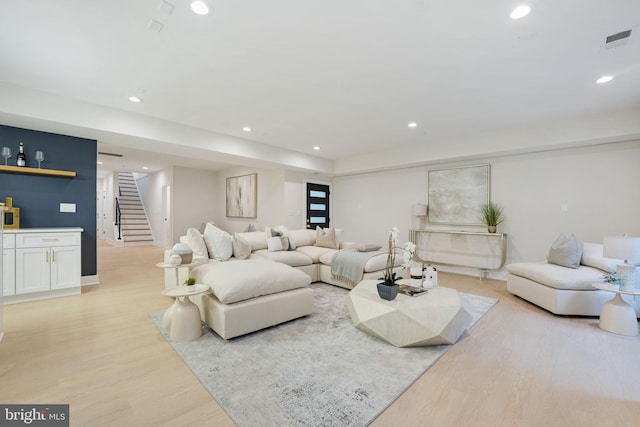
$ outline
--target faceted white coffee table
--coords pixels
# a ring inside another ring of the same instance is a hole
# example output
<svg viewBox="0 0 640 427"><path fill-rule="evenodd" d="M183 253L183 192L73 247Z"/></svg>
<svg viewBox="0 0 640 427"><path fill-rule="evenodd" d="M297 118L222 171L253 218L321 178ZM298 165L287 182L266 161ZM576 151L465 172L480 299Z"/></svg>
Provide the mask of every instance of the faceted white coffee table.
<svg viewBox="0 0 640 427"><path fill-rule="evenodd" d="M450 344L455 343L465 330L471 320L471 315L462 308L457 290L440 286L433 288L425 295L411 297L399 293L394 301L387 301L380 298L376 289L377 280L364 280L350 291L347 298L348 311L355 326L361 330L388 342L397 347L405 347Z"/></svg>

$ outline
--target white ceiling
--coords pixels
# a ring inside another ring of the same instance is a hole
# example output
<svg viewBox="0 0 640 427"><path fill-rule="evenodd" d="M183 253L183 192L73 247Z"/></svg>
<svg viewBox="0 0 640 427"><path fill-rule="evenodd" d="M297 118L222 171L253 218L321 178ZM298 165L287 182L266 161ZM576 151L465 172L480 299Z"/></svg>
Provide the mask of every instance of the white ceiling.
<svg viewBox="0 0 640 427"><path fill-rule="evenodd" d="M503 127L516 128L640 108L640 0L598 0L524 1L533 7L529 16L515 22L508 14L521 1L338 0L312 1L288 0L207 0L213 12L204 17L192 13L186 0L56 0L5 1L0 12L0 82L220 134L332 160L405 146L427 146L435 142L466 137L473 144L473 135L495 132ZM180 156L129 149L128 162L173 162ZM614 48L605 48L605 36L632 28L632 38ZM115 142L97 136L100 151L112 151ZM614 80L602 86L593 82L604 73L614 75ZM203 166L223 168L228 159L216 163L203 158ZM148 29L152 19L163 26L160 32ZM135 94L145 101L135 105L126 98ZM406 127L411 120L419 125L414 129ZM67 134L78 134L70 125ZM241 128L251 126L250 134Z"/></svg>

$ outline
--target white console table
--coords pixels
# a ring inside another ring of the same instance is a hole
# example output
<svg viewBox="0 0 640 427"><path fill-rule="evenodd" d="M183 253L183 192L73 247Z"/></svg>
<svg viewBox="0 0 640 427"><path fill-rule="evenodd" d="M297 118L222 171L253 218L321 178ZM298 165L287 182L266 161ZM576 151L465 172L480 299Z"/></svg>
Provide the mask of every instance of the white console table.
<svg viewBox="0 0 640 427"><path fill-rule="evenodd" d="M81 294L81 236L82 228L45 228L5 229L3 237L3 282L4 304L8 304L57 297Z"/></svg>
<svg viewBox="0 0 640 427"><path fill-rule="evenodd" d="M421 229L409 230L409 240L416 244L415 258L424 263L431 263L439 265L472 268L480 270L480 279L484 278L487 271L500 270L506 262L507 240L507 234L501 233L494 233Z"/></svg>

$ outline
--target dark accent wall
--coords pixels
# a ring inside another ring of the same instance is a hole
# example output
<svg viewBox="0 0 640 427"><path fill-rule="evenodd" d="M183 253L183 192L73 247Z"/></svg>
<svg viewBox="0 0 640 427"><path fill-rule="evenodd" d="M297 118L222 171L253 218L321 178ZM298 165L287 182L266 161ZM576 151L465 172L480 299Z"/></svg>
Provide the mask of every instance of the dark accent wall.
<svg viewBox="0 0 640 427"><path fill-rule="evenodd" d="M76 177L59 177L0 172L0 200L4 202L7 197L12 197L14 206L20 208L20 228L82 227L82 276L97 274L96 250L96 173L97 141L56 134L0 125L0 147L7 146L11 148L12 156L7 165L15 166L20 141L24 142L28 167L38 167L34 156L37 150L43 151L45 159L41 168L76 172ZM60 213L60 203L76 203L76 213ZM0 162L4 166L4 158L0 158Z"/></svg>

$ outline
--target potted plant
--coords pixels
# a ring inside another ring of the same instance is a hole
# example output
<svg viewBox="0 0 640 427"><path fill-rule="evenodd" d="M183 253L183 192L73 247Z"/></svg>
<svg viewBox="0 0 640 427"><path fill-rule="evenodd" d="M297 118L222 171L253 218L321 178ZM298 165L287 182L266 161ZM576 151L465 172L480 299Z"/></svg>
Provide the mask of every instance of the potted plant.
<svg viewBox="0 0 640 427"><path fill-rule="evenodd" d="M482 222L488 226L488 233L495 233L499 224L503 222L503 207L500 206L492 202L482 205Z"/></svg>
<svg viewBox="0 0 640 427"><path fill-rule="evenodd" d="M193 287L196 283L196 278L192 277L189 277L185 280L184 285L188 287Z"/></svg>
<svg viewBox="0 0 640 427"><path fill-rule="evenodd" d="M377 284L378 293L381 298L390 301L396 298L399 290L399 284L396 282L404 278L393 272L395 261L397 242L397 238L399 230L395 227L393 227L390 232L388 243L388 254L383 277L378 279L382 281ZM402 268L408 268L416 247L412 242L408 242L403 250L403 256L404 260Z"/></svg>
<svg viewBox="0 0 640 427"><path fill-rule="evenodd" d="M395 262L395 248L397 237L399 231L396 227L392 227L388 240L388 254L383 278L382 277L378 279L383 281L377 284L378 293L381 298L389 301L395 299L399 290L399 286L396 282L403 277L397 276L393 269Z"/></svg>

